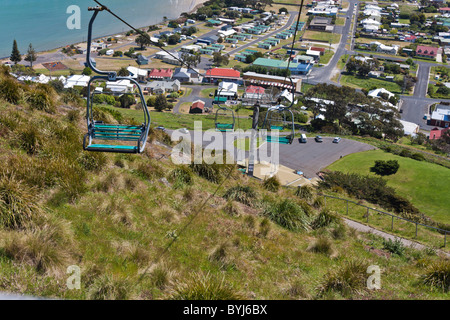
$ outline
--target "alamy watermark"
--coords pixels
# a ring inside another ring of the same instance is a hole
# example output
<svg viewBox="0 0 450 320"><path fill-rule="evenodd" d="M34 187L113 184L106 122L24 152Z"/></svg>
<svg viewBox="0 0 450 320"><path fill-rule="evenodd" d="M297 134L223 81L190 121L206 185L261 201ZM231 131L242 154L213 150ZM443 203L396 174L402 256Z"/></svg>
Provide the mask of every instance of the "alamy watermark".
<svg viewBox="0 0 450 320"><path fill-rule="evenodd" d="M381 270L379 266L375 265L370 265L367 270L367 274L371 274L370 275L367 280L367 288L370 290L380 290L381 288Z"/></svg>
<svg viewBox="0 0 450 320"><path fill-rule="evenodd" d="M233 164L242 162L253 154L254 158L257 163L266 163L275 166L279 166L280 160L279 144L275 143L267 144L264 143L268 134L266 130L246 130L237 130L233 132L220 132L213 129L202 131L202 121L196 121L194 124L194 130L191 132L182 129L174 131L171 136L172 142L179 142L172 150L171 158L174 164L180 165L185 164ZM279 131L273 131L269 134L275 138L279 135ZM227 155L222 155L225 150Z"/></svg>
<svg viewBox="0 0 450 320"><path fill-rule="evenodd" d="M70 15L67 20L66 24L68 29L71 30L77 30L81 29L81 10L79 6L75 5L71 5L67 8L66 13Z"/></svg>

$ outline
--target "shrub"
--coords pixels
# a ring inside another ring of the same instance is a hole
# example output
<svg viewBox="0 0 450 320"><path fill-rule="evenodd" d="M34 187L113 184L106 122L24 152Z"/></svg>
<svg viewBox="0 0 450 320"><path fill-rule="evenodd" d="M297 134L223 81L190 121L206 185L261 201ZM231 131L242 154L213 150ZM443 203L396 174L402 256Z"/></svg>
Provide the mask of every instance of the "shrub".
<svg viewBox="0 0 450 320"><path fill-rule="evenodd" d="M444 292L450 292L450 261L446 260L441 260L433 263L427 268L425 275L422 276L422 280L424 284L432 286Z"/></svg>
<svg viewBox="0 0 450 320"><path fill-rule="evenodd" d="M155 163L141 162L138 166L136 170L138 174L142 177L146 179L151 180L163 177L164 175L164 171L162 167Z"/></svg>
<svg viewBox="0 0 450 320"><path fill-rule="evenodd" d="M399 154L400 156L405 157L411 157L411 153L410 151L406 149L402 149L402 150Z"/></svg>
<svg viewBox="0 0 450 320"><path fill-rule="evenodd" d="M241 300L245 297L230 284L226 282L224 278L219 278L208 273L206 275L201 273L196 273L184 283L179 283L173 291L170 298L173 300Z"/></svg>
<svg viewBox="0 0 450 320"><path fill-rule="evenodd" d="M375 166L371 168L371 171L378 175L385 176L393 175L393 174L397 173L397 172L399 168L399 164L397 160L391 160L385 161L381 160L377 160L376 162L375 160Z"/></svg>
<svg viewBox="0 0 450 320"><path fill-rule="evenodd" d="M36 196L37 192L20 181L16 179L13 175L9 176L3 173L0 177L0 225L4 227L13 229L22 228L26 223L31 221L35 217L41 214L40 206L38 205Z"/></svg>
<svg viewBox="0 0 450 320"><path fill-rule="evenodd" d="M237 185L239 186L232 187L227 190L224 196L225 199L229 200L233 200L244 204L249 206L253 206L254 205L257 198L257 194L256 193L251 187L247 186Z"/></svg>
<svg viewBox="0 0 450 320"><path fill-rule="evenodd" d="M164 290L169 283L171 275L172 274L168 267L165 263L160 263L152 270L151 275L152 284L161 290Z"/></svg>
<svg viewBox="0 0 450 320"><path fill-rule="evenodd" d="M405 247L400 239L396 238L393 242L392 239L385 240L384 238L383 243L383 249L384 249L394 254L396 254L399 256L403 256L403 255L405 251Z"/></svg>
<svg viewBox="0 0 450 320"><path fill-rule="evenodd" d="M329 272L324 276L324 280L319 287L319 294L322 295L327 292L336 291L344 295L349 295L361 293L366 286L367 273L366 275L368 264L364 261L354 261L346 262L340 267Z"/></svg>
<svg viewBox="0 0 450 320"><path fill-rule="evenodd" d="M273 192L277 192L281 186L279 179L275 176L272 177L264 180L263 185L264 188L269 191Z"/></svg>
<svg viewBox="0 0 450 320"><path fill-rule="evenodd" d="M8 102L14 104L18 104L18 103L20 99L20 89L19 91L20 86L19 85L15 80L11 79L4 79L4 80L0 82L0 97L7 101Z"/></svg>
<svg viewBox="0 0 450 320"><path fill-rule="evenodd" d="M314 208L319 209L323 207L325 203L324 204L324 199L320 196L319 196L315 198L313 202L313 206Z"/></svg>
<svg viewBox="0 0 450 320"><path fill-rule="evenodd" d="M270 219L279 225L289 230L294 231L309 230L309 221L308 217L301 208L301 207L291 200L287 199L278 202L266 204L263 214Z"/></svg>
<svg viewBox="0 0 450 320"><path fill-rule="evenodd" d="M423 154L419 153L415 153L411 155L411 159L413 159L419 161L425 161L425 158Z"/></svg>

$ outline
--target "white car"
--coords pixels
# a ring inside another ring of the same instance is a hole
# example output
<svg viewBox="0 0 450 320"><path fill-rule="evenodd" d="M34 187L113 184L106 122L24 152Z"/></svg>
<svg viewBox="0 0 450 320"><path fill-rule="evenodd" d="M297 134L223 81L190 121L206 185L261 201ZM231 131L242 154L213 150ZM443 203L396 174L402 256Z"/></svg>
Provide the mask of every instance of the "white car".
<svg viewBox="0 0 450 320"><path fill-rule="evenodd" d="M335 139L334 137L333 143L338 143L342 140L341 139L340 137L336 137Z"/></svg>

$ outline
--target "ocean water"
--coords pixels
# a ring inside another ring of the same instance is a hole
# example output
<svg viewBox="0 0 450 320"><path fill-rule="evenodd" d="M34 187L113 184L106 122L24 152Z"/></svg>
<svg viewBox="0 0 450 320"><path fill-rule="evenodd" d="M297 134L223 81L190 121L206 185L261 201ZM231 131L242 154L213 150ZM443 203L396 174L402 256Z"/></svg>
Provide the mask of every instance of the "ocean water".
<svg viewBox="0 0 450 320"><path fill-rule="evenodd" d="M13 40L16 39L21 53L25 54L30 42L37 51L43 51L74 43L84 42L87 38L87 26L92 13L87 11L87 7L97 5L93 0L0 0L0 57L8 57L12 49ZM103 0L102 3L135 27L142 27L162 22L164 15L170 19L179 17L180 13L192 10L196 4L197 0ZM128 27L105 11L99 14L94 26L94 37L98 37L128 31ZM67 21L72 13L67 13L67 8L72 5L80 6L81 12L81 29L68 30Z"/></svg>

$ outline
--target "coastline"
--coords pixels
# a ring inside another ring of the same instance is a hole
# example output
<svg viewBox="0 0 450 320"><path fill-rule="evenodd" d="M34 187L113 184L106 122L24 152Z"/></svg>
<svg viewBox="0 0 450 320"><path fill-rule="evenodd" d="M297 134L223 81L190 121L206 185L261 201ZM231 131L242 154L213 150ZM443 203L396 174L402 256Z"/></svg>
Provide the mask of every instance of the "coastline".
<svg viewBox="0 0 450 320"><path fill-rule="evenodd" d="M66 47L73 45L76 46L86 42L75 42L77 43L72 43L57 47L46 49L48 50L40 51L36 51L37 56L51 53L56 50L57 51L59 51ZM204 3L208 1L209 0L192 0L191 6L189 11L187 12L190 14L195 12L200 8L202 7ZM104 35L96 38L93 38L93 41L109 37L116 35L124 35L127 33L125 32L118 32L120 33L116 33ZM0 61L2 64L9 61L10 57L6 56L7 57L0 57ZM138 29L147 28L152 25L145 25L143 26L134 26ZM159 25L163 23L163 21L160 21L153 25ZM24 58L26 54L22 53L22 55Z"/></svg>

